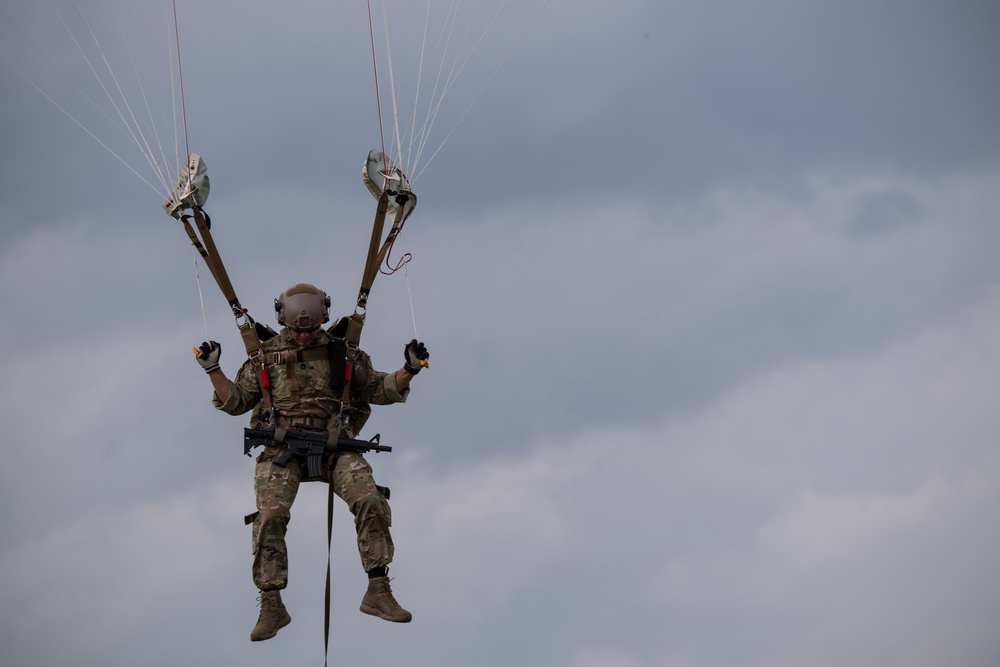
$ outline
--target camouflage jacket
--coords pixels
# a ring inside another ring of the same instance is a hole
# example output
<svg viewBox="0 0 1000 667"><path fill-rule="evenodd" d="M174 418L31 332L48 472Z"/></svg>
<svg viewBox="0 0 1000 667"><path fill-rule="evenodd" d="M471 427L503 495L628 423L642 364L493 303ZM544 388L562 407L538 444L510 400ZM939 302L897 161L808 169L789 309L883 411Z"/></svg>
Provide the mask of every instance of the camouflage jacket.
<svg viewBox="0 0 1000 667"><path fill-rule="evenodd" d="M331 365L327 345L337 341L326 329L307 347L299 347L291 338L287 329L283 328L280 333L262 344L264 366L269 380L271 401L279 416L278 425L289 426L296 417L309 417L330 420L327 429L332 428L332 421L339 413L343 390L331 386ZM350 399L353 412L350 424L353 435L358 434L371 413L370 404L382 405L405 401L410 388L399 391L396 385L395 374L375 370L368 354L358 349L350 373ZM212 399L215 407L229 414L238 415L253 410L252 427L263 427L260 411L263 394L260 377L249 360L242 365L235 378L228 400L223 403L215 393ZM334 369L339 376L343 369Z"/></svg>

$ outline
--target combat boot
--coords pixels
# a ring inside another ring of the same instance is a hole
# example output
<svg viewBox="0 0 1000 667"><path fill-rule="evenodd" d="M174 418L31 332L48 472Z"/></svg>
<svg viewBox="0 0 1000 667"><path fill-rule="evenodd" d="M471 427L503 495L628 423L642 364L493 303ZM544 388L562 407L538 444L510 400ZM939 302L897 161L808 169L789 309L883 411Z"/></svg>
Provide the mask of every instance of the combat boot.
<svg viewBox="0 0 1000 667"><path fill-rule="evenodd" d="M411 622L412 614L401 607L395 599L390 588L388 576L369 578L368 588L359 609L364 613L376 616L385 620L400 623Z"/></svg>
<svg viewBox="0 0 1000 667"><path fill-rule="evenodd" d="M260 616L250 635L251 641L260 641L269 639L275 636L280 628L284 627L291 622L291 618L281 600L280 591L276 590L261 591L260 600Z"/></svg>

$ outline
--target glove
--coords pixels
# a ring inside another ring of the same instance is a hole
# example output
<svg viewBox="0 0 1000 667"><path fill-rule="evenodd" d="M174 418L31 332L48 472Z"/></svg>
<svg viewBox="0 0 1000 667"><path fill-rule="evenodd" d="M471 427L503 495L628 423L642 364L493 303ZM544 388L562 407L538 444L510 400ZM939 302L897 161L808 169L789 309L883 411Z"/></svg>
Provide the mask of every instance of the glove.
<svg viewBox="0 0 1000 667"><path fill-rule="evenodd" d="M405 360L403 369L413 375L416 375L424 367L429 367L428 361L429 355L424 344L414 339L405 346L404 354Z"/></svg>
<svg viewBox="0 0 1000 667"><path fill-rule="evenodd" d="M202 366L207 374L220 369L219 361L221 354L221 345L214 341L205 341L197 348L191 348L194 354L198 363Z"/></svg>

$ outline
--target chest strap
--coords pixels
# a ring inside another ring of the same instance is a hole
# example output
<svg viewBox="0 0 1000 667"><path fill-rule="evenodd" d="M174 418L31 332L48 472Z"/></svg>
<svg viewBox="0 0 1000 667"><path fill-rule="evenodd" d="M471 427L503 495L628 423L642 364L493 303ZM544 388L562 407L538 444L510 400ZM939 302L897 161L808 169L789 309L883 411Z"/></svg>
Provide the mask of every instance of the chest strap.
<svg viewBox="0 0 1000 667"><path fill-rule="evenodd" d="M325 360L329 360L329 354L326 347L313 347L300 350L289 350L273 352L268 352L261 355L263 365L274 365L288 363L290 358L292 363L309 362Z"/></svg>

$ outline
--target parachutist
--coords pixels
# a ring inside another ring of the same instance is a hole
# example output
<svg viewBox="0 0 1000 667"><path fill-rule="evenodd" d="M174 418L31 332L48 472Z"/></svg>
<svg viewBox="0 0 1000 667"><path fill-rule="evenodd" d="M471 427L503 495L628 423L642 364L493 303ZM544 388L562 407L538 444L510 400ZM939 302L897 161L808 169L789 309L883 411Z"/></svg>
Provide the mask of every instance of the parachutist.
<svg viewBox="0 0 1000 667"><path fill-rule="evenodd" d="M216 342L202 343L197 359L207 372L214 389L213 402L216 408L234 416L252 411L251 428L284 433L292 429L329 432L333 443L339 437L352 438L362 429L371 412L370 406L406 402L412 378L425 367L429 356L425 345L414 339L404 347L404 365L392 374L375 370L368 354L344 341L351 318L341 318L327 328L331 298L313 285L299 283L284 291L275 301L276 318L283 328L260 342L260 354L245 361L232 382L218 366L222 347ZM398 604L389 585L388 570L395 548L389 531L391 512L388 502L388 490L375 484L371 467L359 451L333 449L322 464L289 450L277 437L256 459L254 478L257 511L246 518L252 526L253 581L261 593L260 616L250 635L253 641L269 639L292 620L279 597L288 580L288 558L285 536L293 502L302 481L327 481L331 491L344 500L356 519L358 551L370 582L359 610L392 622L408 623L413 616Z"/></svg>

